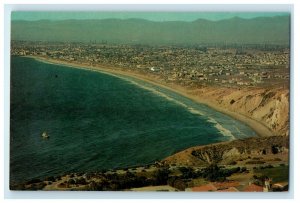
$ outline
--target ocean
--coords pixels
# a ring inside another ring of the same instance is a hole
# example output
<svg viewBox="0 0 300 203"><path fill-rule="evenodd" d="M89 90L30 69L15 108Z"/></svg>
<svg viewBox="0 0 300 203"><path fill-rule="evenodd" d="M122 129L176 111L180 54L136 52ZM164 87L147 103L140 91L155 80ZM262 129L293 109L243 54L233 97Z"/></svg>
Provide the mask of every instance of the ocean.
<svg viewBox="0 0 300 203"><path fill-rule="evenodd" d="M29 58L12 56L11 61L10 130L10 183L19 183L35 178L43 178L73 172L86 172L129 167L153 163L186 148L195 146L248 137L256 135L254 131L244 124L230 117L164 88L133 78L122 76L114 76L98 72L45 63ZM41 136L43 132L47 132L49 139L45 139Z"/></svg>

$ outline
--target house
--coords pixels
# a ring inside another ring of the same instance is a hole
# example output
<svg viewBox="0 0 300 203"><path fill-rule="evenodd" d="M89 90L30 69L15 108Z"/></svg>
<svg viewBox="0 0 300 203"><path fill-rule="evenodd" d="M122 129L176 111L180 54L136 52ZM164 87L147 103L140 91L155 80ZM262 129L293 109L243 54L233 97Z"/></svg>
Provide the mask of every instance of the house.
<svg viewBox="0 0 300 203"><path fill-rule="evenodd" d="M256 185L252 183L253 184L248 185L245 189L244 192L263 192L263 187L261 186Z"/></svg>
<svg viewBox="0 0 300 203"><path fill-rule="evenodd" d="M201 186L193 187L185 191L201 192L217 191L217 189L214 185L210 183L210 184L203 185Z"/></svg>
<svg viewBox="0 0 300 203"><path fill-rule="evenodd" d="M158 191L169 192L173 192L178 191L177 189L168 185L162 185L158 186L148 186L137 188L131 188L130 191L143 191L141 192L150 191Z"/></svg>
<svg viewBox="0 0 300 203"><path fill-rule="evenodd" d="M237 181L227 181L223 182L214 182L213 185L219 189L220 191L220 189L224 189L232 187L236 187L240 185L241 184Z"/></svg>
<svg viewBox="0 0 300 203"><path fill-rule="evenodd" d="M219 190L217 191L219 192L239 192L239 190L234 187L230 187L225 189Z"/></svg>
<svg viewBox="0 0 300 203"><path fill-rule="evenodd" d="M150 69L151 71L156 72L160 70L159 68L155 67L150 67Z"/></svg>
<svg viewBox="0 0 300 203"><path fill-rule="evenodd" d="M236 181L227 181L223 182L215 182L204 185L198 186L197 187L187 188L186 191L203 192L238 192L238 190L236 187L240 185L240 183Z"/></svg>

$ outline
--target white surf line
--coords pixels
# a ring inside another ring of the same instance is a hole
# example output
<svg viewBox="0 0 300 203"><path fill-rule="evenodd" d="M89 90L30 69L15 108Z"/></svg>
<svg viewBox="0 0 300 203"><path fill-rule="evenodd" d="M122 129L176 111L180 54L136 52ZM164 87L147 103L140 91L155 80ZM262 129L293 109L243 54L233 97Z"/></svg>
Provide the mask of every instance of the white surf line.
<svg viewBox="0 0 300 203"><path fill-rule="evenodd" d="M213 118L209 117L208 123L209 122L214 123L216 128L218 129L221 134L225 136L230 138L230 140L232 140L236 139L235 137L231 132L231 131L225 128Z"/></svg>
<svg viewBox="0 0 300 203"><path fill-rule="evenodd" d="M190 113L202 116L206 115L200 111L188 106L189 105L184 104L184 103L177 100L161 92L156 90L156 89L144 86L138 83L126 78L125 80L129 81L129 82L134 84L140 87L141 88L148 90L164 98L177 104L186 108ZM225 128L219 123L214 119L210 117L208 117L209 119L208 121L215 124L214 126L218 129L221 134L225 136L230 138L230 140L232 140L236 139L234 135L231 132L231 131Z"/></svg>
<svg viewBox="0 0 300 203"><path fill-rule="evenodd" d="M238 133L244 137L242 138L248 137L250 137L246 135L248 134L243 133L240 129L235 126L233 127L237 130L236 131L240 132Z"/></svg>
<svg viewBox="0 0 300 203"><path fill-rule="evenodd" d="M188 106L188 105L173 98L164 93L159 91L154 88L149 87L139 84L139 83L126 78L123 78L127 81L141 88L149 91L168 100L181 106L187 109L190 113L195 114L202 116L206 115L200 111Z"/></svg>

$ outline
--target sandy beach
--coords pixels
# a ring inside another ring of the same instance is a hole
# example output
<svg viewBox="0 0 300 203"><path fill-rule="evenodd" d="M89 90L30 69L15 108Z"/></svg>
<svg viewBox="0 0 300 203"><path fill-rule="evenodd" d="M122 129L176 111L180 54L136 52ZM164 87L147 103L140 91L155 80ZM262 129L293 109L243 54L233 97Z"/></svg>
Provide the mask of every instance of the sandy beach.
<svg viewBox="0 0 300 203"><path fill-rule="evenodd" d="M140 74L133 72L118 70L113 67L106 66L106 67L99 65L95 66L91 66L88 64L84 64L72 62L66 62L58 60L55 60L47 58L35 56L26 56L32 58L45 63L55 64L60 65L64 65L69 67L83 69L93 71L99 71L99 72L119 77L123 76L130 77L144 81L161 87L175 92L190 99L199 103L204 104L215 110L230 116L235 119L240 121L247 125L251 128L256 132L258 136L271 136L275 134L274 132L265 125L257 120L246 115L226 109L220 105L216 105L216 102L211 100L211 98L205 98L198 95L192 94L190 92L187 88L174 84L167 84L162 81L152 77L145 75Z"/></svg>

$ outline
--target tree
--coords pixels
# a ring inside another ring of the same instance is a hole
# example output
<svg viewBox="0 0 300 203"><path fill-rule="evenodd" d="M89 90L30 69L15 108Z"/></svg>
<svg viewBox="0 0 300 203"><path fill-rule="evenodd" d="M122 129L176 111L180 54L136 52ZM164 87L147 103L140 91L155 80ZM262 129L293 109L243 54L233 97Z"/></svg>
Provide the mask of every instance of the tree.
<svg viewBox="0 0 300 203"><path fill-rule="evenodd" d="M226 176L228 176L228 174L225 170L221 170L216 164L213 164L209 166L203 170L203 174L202 175L206 180L213 181L213 182L216 181L224 181L226 180Z"/></svg>
<svg viewBox="0 0 300 203"><path fill-rule="evenodd" d="M167 184L168 176L170 172L168 168L161 168L163 169L158 169L155 173L155 180L156 178L155 184L158 185L163 185Z"/></svg>
<svg viewBox="0 0 300 203"><path fill-rule="evenodd" d="M176 179L174 182L174 186L172 186L181 191L184 191L187 185L186 184L184 181L185 180L180 179Z"/></svg>
<svg viewBox="0 0 300 203"><path fill-rule="evenodd" d="M195 178L196 175L191 167L180 167L179 169L181 172L184 179Z"/></svg>
<svg viewBox="0 0 300 203"><path fill-rule="evenodd" d="M68 184L75 184L76 183L74 179L72 179L72 178L68 180Z"/></svg>

